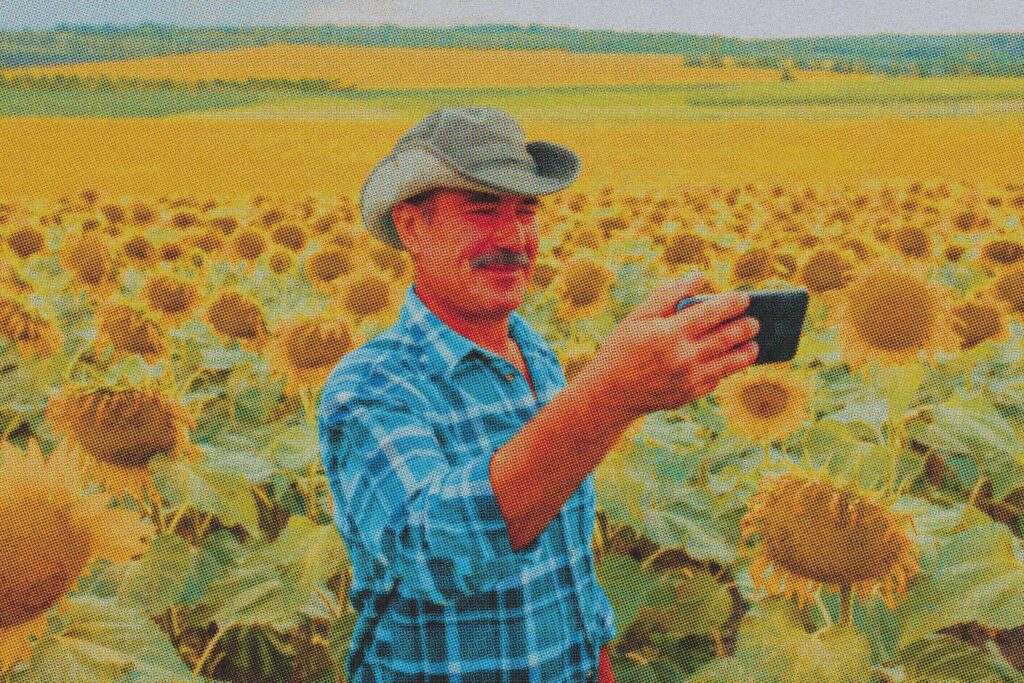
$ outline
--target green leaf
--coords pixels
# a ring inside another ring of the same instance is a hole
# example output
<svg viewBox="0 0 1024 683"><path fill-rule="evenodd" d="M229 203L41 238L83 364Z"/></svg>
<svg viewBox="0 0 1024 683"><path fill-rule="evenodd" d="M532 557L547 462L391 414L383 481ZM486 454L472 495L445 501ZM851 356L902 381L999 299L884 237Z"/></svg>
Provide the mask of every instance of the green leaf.
<svg viewBox="0 0 1024 683"><path fill-rule="evenodd" d="M119 596L124 604L138 607L151 616L161 613L169 606L175 603L186 585L192 560L191 548L182 537L175 535L161 535L152 539L146 553L140 558L125 564L118 592Z"/></svg>
<svg viewBox="0 0 1024 683"><path fill-rule="evenodd" d="M937 552L921 555L922 571L911 583L905 601L897 607L895 615L903 625L899 646L904 647L939 629L961 622L974 620L992 628L1009 629L1024 624L1024 554L1020 539L1015 538L1004 525L991 522L970 528L952 536L941 544Z"/></svg>
<svg viewBox="0 0 1024 683"><path fill-rule="evenodd" d="M941 681L949 683L1001 683L1002 679L999 669L989 654L953 636L945 635L932 635L910 644L899 653L898 662L904 666L905 683L931 683L935 681Z"/></svg>
<svg viewBox="0 0 1024 683"><path fill-rule="evenodd" d="M745 615L740 625L736 655L754 670L770 671L774 680L790 683L866 683L870 681L871 650L867 639L851 626L834 625L812 633L805 631L793 603L778 599L765 599L758 603L756 611Z"/></svg>
<svg viewBox="0 0 1024 683"><path fill-rule="evenodd" d="M639 609L648 604L656 577L653 573L645 569L632 557L622 554L612 554L603 558L596 568L597 579L606 594L615 614L615 620L619 630L624 631L636 617Z"/></svg>
<svg viewBox="0 0 1024 683"><path fill-rule="evenodd" d="M114 599L106 599L89 596L70 596L68 600L68 609L60 618L61 625L56 632L46 635L33 647L27 670L16 673L12 679L17 683L53 683L98 683L111 682L133 670L141 672L151 680L195 681L202 680L193 676L166 635L140 611L120 604Z"/></svg>
<svg viewBox="0 0 1024 683"><path fill-rule="evenodd" d="M190 463L159 456L149 462L154 483L164 498L174 505L190 504L199 510L217 515L228 526L241 524L249 534L256 536L260 534L257 509L247 478L238 474L214 471L200 463Z"/></svg>
<svg viewBox="0 0 1024 683"><path fill-rule="evenodd" d="M654 608L652 612L655 618L665 629L670 636L678 638L694 635L708 634L725 623L731 615L733 604L732 597L727 588L713 577L705 568L688 572L680 570L662 573L657 577L657 582L669 588L668 597L672 600L668 606Z"/></svg>
<svg viewBox="0 0 1024 683"><path fill-rule="evenodd" d="M683 547L694 559L713 560L725 565L731 565L736 559L739 539L739 520L745 512L745 505L735 496L726 495L714 496L702 489L677 482L654 482L650 485L651 495L645 504L643 530L650 538L663 547Z"/></svg>

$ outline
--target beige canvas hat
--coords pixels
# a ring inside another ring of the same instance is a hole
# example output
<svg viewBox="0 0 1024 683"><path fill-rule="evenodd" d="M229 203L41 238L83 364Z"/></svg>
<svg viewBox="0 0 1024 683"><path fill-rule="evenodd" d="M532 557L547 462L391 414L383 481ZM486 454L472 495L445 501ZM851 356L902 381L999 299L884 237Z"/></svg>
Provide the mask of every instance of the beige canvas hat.
<svg viewBox="0 0 1024 683"><path fill-rule="evenodd" d="M360 208L364 223L373 235L396 248L404 250L391 218L391 208L396 203L432 188L446 187L488 192L504 192L534 196L552 193L564 189L577 178L580 168L580 159L571 149L546 141L526 141L523 130L512 116L502 110L486 107L441 108L427 115L398 140L390 154L373 167L360 192Z"/></svg>

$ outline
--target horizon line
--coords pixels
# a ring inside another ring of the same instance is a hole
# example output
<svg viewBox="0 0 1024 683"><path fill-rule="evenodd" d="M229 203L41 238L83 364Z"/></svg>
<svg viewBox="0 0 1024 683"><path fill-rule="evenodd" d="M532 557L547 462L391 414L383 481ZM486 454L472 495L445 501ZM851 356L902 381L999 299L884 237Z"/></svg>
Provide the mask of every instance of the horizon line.
<svg viewBox="0 0 1024 683"><path fill-rule="evenodd" d="M61 22L49 28L13 27L0 26L0 32L54 32L72 29L137 29L147 27L165 27L181 29L235 29L239 30L269 28L277 29L334 27L341 28L388 28L405 30L428 29L468 29L494 27L504 27L526 29L534 27L595 33L640 34L655 36L687 36L724 38L743 41L794 40L813 38L864 38L884 36L907 36L924 37L1024 35L1024 30L929 32L885 31L865 33L809 34L778 36L743 36L715 33L700 33L681 31L654 31L650 30L582 27L560 24L546 24L534 22L522 24L507 22L440 24L350 23L319 22L315 23L218 24L183 24L175 22L161 22L146 21L133 23L69 23Z"/></svg>

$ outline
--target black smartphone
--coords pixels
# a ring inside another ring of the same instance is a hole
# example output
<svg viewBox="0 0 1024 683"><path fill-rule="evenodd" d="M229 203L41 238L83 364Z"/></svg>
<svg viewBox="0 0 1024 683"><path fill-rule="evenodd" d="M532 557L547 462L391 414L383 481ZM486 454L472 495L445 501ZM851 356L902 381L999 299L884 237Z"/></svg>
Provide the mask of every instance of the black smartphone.
<svg viewBox="0 0 1024 683"><path fill-rule="evenodd" d="M808 290L801 288L790 289L745 291L750 296L750 302L747 308L741 315L749 315L759 320L760 328L754 339L760 349L754 364L763 364L781 362L791 360L796 353L809 299ZM710 294L684 298L680 301L676 310L681 311L688 305L704 301L718 295Z"/></svg>

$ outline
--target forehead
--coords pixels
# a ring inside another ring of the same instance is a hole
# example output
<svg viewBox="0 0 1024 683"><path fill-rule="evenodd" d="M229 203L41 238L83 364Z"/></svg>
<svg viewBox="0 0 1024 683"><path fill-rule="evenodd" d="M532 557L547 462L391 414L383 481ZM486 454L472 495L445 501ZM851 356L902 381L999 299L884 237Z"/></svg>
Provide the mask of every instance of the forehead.
<svg viewBox="0 0 1024 683"><path fill-rule="evenodd" d="M457 188L443 188L438 190L438 195L444 195L456 203L469 205L482 204L498 204L504 202L509 202L527 205L535 205L540 202L535 196L498 192L493 193L468 190Z"/></svg>

